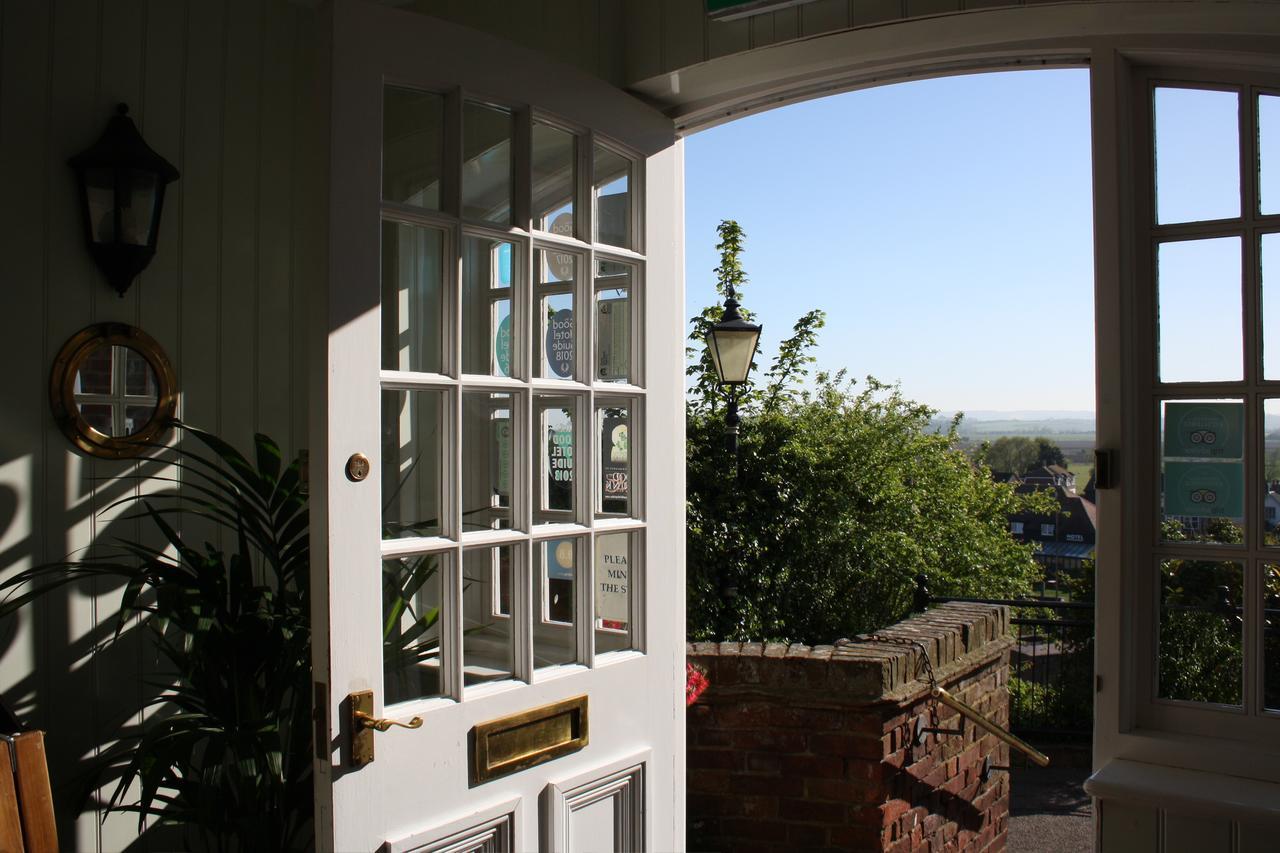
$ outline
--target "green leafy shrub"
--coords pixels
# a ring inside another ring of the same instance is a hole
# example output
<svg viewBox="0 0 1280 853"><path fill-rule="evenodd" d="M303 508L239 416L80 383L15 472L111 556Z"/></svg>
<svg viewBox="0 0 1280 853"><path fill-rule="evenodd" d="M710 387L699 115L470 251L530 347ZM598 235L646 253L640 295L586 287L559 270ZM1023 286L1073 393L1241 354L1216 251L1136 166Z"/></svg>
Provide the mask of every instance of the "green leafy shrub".
<svg viewBox="0 0 1280 853"><path fill-rule="evenodd" d="M929 429L934 410L905 398L897 387L868 378L860 391L843 373L808 376L810 353L825 317L813 310L800 318L761 382L751 382L741 391L742 437L737 461L724 442L724 401L703 341L720 310L712 305L692 319L687 416L687 533L688 635L693 639L757 639L823 642L890 624L910 609L916 574L927 573L933 594L1004 597L1026 593L1038 572L1030 546L1019 544L1007 532L1008 515L1027 507L1042 507L1043 496L1018 496L1009 485L994 483L985 464L971 462L959 448L957 421L943 434ZM740 290L748 283L739 259L744 235L735 222L720 225L718 291Z"/></svg>

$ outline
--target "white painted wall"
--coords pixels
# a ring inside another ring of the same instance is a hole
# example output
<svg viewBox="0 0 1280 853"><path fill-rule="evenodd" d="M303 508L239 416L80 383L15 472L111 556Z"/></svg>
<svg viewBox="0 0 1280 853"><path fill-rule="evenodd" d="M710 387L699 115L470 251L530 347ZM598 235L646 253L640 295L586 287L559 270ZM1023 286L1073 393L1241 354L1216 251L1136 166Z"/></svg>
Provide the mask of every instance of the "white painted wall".
<svg viewBox="0 0 1280 853"><path fill-rule="evenodd" d="M310 47L313 11L282 0L5 0L0 7L0 177L6 193L0 209L0 313L4 319L4 376L0 383L0 574L65 557L99 538L137 530L134 522L108 523L101 509L133 488L109 479L135 466L89 458L75 452L51 420L47 380L54 355L70 335L92 322L119 321L138 325L159 341L176 367L183 419L247 445L254 430L268 432L293 452L305 444L305 279L298 271L310 247L300 234L298 146L306 144L297 122L299 96L312 85L299 70L301 53ZM136 818L124 814L101 824L94 810L74 821L76 776L120 723L135 718L154 656L148 646L128 641L103 651L119 591L101 587L54 593L14 624L0 625L0 693L27 723L45 730L65 850L121 850L136 834ZM64 160L96 140L118 101L126 101L147 142L183 172L167 194L157 257L122 300L110 290L84 250L75 181Z"/></svg>

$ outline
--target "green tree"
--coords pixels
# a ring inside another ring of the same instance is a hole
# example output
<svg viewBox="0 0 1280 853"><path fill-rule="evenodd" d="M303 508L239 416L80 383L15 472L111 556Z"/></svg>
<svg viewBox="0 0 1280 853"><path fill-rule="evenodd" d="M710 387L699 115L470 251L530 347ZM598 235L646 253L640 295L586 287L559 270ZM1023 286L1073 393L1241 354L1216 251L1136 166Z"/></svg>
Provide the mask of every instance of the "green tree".
<svg viewBox="0 0 1280 853"><path fill-rule="evenodd" d="M688 631L693 639L740 638L825 642L892 623L910 609L915 575L925 571L936 594L1010 596L1027 592L1038 571L1029 547L1015 542L1007 532L1007 516L1043 499L1016 495L1010 486L993 482L985 464L973 464L958 447L958 417L944 434L929 429L934 410L905 398L898 388L869 378L859 391L843 372L809 377L810 352L824 317L819 310L802 315L759 384L752 381L742 392L742 438L737 460L724 443L724 405L703 341L719 310L713 305L692 318L687 421L687 492ZM735 222L724 222L719 228L722 262L716 273L721 294L729 282L740 292L747 283L739 260L744 235Z"/></svg>
<svg viewBox="0 0 1280 853"><path fill-rule="evenodd" d="M1034 465L1045 467L1055 465L1066 468L1067 463L1061 448L1055 443L1044 437L1038 437L1034 439L1037 447L1037 456Z"/></svg>
<svg viewBox="0 0 1280 853"><path fill-rule="evenodd" d="M988 445L984 445L981 450L985 463L994 471L1022 474L1038 464L1040 449L1036 441L1023 436L1005 436Z"/></svg>

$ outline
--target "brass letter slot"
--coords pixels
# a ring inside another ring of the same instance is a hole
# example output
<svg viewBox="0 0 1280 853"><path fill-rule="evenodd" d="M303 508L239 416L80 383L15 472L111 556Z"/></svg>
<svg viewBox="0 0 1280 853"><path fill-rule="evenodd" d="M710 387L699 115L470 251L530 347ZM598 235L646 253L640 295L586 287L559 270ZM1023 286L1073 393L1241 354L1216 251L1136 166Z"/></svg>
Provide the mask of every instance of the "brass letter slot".
<svg viewBox="0 0 1280 853"><path fill-rule="evenodd" d="M514 773L581 749L588 744L588 697L580 696L477 725L472 729L472 785L479 784Z"/></svg>

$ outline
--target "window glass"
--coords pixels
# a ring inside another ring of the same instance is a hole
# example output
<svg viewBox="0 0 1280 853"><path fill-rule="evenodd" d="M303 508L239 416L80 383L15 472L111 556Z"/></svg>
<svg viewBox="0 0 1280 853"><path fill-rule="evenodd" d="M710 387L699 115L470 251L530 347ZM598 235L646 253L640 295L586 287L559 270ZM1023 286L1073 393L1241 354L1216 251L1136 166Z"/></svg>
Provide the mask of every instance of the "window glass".
<svg viewBox="0 0 1280 853"><path fill-rule="evenodd" d="M1244 542L1245 495L1244 490L1245 405L1242 399L1217 399L1213 400L1165 400L1160 414L1161 434L1162 508L1161 539L1167 542L1198 542L1214 544L1239 544Z"/></svg>
<svg viewBox="0 0 1280 853"><path fill-rule="evenodd" d="M1257 105L1259 165L1259 197L1260 213L1267 215L1280 213L1280 96L1264 94L1259 96Z"/></svg>
<svg viewBox="0 0 1280 853"><path fill-rule="evenodd" d="M426 390L383 390L382 395L382 475L383 539L434 536L442 534L442 523L444 471L443 436L445 432L445 396L443 392Z"/></svg>
<svg viewBox="0 0 1280 853"><path fill-rule="evenodd" d="M384 686L386 704L441 695L440 660L442 577L450 556L446 554L421 554L382 560L382 573Z"/></svg>
<svg viewBox="0 0 1280 853"><path fill-rule="evenodd" d="M1159 307L1159 377L1161 382L1230 381L1243 379L1243 351L1241 321L1241 240L1237 237L1218 238L1161 243L1158 249L1157 280Z"/></svg>
<svg viewBox="0 0 1280 853"><path fill-rule="evenodd" d="M443 232L437 229L384 220L382 227L382 368L389 370L440 373L444 371L443 350L444 309L443 280Z"/></svg>
<svg viewBox="0 0 1280 853"><path fill-rule="evenodd" d="M632 249L631 228L630 193L631 163L628 159L598 144L594 146L593 167L593 197L595 201L595 242Z"/></svg>
<svg viewBox="0 0 1280 853"><path fill-rule="evenodd" d="M535 409L539 439L535 443L535 459L538 487L538 511L536 520L540 522L570 522L574 521L575 447L576 401L570 397L535 397Z"/></svg>
<svg viewBox="0 0 1280 853"><path fill-rule="evenodd" d="M571 380L576 378L577 328L578 322L574 309L574 290L579 260L578 256L572 253L550 250L536 250L535 255L537 273L535 292L537 319L535 330L538 356L535 360L535 376L542 378Z"/></svg>
<svg viewBox="0 0 1280 853"><path fill-rule="evenodd" d="M631 446L633 439L632 408L627 400L614 403L598 404L596 411L596 427L598 435L596 468L598 475L596 515L609 516L625 516L634 514L633 497L633 475Z"/></svg>
<svg viewBox="0 0 1280 853"><path fill-rule="evenodd" d="M536 604L533 645L535 668L571 663L577 660L576 620L576 596L577 567L583 539L575 537L548 540L534 543L533 585Z"/></svg>
<svg viewBox="0 0 1280 853"><path fill-rule="evenodd" d="M384 92L382 197L387 201L435 210L440 210L444 114L444 98L440 95L396 87L385 87Z"/></svg>
<svg viewBox="0 0 1280 853"><path fill-rule="evenodd" d="M573 134L535 120L532 125L532 152L533 228L567 237L575 237L576 141Z"/></svg>
<svg viewBox="0 0 1280 853"><path fill-rule="evenodd" d="M513 128L512 116L508 111L468 101L464 106L463 127L462 212L464 218L489 222L504 226L511 225L512 169L511 155Z"/></svg>
<svg viewBox="0 0 1280 853"><path fill-rule="evenodd" d="M463 394L462 454L463 458L462 475L463 531L510 528L512 524L511 496L514 447L512 412L513 394L495 393L468 391Z"/></svg>
<svg viewBox="0 0 1280 853"><path fill-rule="evenodd" d="M463 676L464 686L511 678L514 670L514 638L510 617L501 613L501 590L509 588L515 546L470 549L464 552L463 579Z"/></svg>
<svg viewBox="0 0 1280 853"><path fill-rule="evenodd" d="M1154 98L1157 222L1161 224L1239 217L1240 213L1240 172L1238 96L1236 92L1163 87L1157 87Z"/></svg>
<svg viewBox="0 0 1280 853"><path fill-rule="evenodd" d="M593 362L597 381L626 383L632 381L631 297L634 268L627 264L598 259L594 281L595 299L595 351Z"/></svg>
<svg viewBox="0 0 1280 853"><path fill-rule="evenodd" d="M1280 711L1280 566L1273 564L1264 566L1263 578L1264 613L1263 618L1264 668L1264 705L1267 710Z"/></svg>
<svg viewBox="0 0 1280 853"><path fill-rule="evenodd" d="M518 279L519 261L512 242L477 236L467 236L463 243L463 267L462 310L463 316L462 373L512 377L514 366L513 361L518 353L521 338L512 318L514 284Z"/></svg>
<svg viewBox="0 0 1280 853"><path fill-rule="evenodd" d="M1228 561L1171 559L1160 563L1159 665L1158 680L1160 698L1239 706L1242 700L1243 573L1241 564Z"/></svg>
<svg viewBox="0 0 1280 853"><path fill-rule="evenodd" d="M1261 235L1259 247L1259 273L1262 301L1262 331L1263 371L1265 379L1280 379L1280 232Z"/></svg>
<svg viewBox="0 0 1280 853"><path fill-rule="evenodd" d="M633 559L635 534L629 533L596 535L594 583L595 587L595 650L597 654L635 648L632 619L633 585L633 569L637 567L637 561Z"/></svg>

